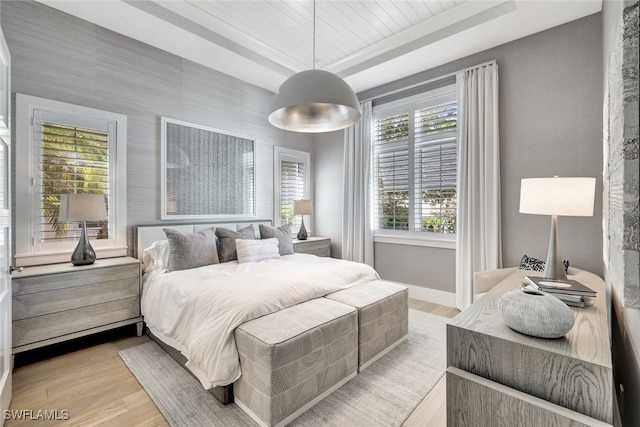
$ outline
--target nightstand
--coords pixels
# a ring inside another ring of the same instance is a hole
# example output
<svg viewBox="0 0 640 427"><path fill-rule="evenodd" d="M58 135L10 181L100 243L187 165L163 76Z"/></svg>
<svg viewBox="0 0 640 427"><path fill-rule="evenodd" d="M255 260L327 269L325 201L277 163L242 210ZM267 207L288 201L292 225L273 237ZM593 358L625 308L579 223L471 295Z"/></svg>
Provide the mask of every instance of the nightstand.
<svg viewBox="0 0 640 427"><path fill-rule="evenodd" d="M330 238L318 237L309 237L308 239L304 240L293 239L293 244L294 252L299 253L304 253L327 257L331 256L330 250L330 246L331 242Z"/></svg>
<svg viewBox="0 0 640 427"><path fill-rule="evenodd" d="M142 334L142 318L140 314L141 262L133 257L119 257L117 258L98 259L94 264L83 266L74 266L70 263L26 267L20 272L12 273L13 353L17 353L126 325L136 323L138 328L138 335Z"/></svg>

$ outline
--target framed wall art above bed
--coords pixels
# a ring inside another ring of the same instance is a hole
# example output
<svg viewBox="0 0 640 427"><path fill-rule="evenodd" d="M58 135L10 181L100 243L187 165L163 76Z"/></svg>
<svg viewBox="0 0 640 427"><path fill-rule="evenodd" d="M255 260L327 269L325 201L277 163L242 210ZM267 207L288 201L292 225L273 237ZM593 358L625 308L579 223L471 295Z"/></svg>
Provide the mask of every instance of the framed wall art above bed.
<svg viewBox="0 0 640 427"><path fill-rule="evenodd" d="M161 219L209 219L232 218L238 219L255 217L255 139L199 125L164 117L161 117Z"/></svg>

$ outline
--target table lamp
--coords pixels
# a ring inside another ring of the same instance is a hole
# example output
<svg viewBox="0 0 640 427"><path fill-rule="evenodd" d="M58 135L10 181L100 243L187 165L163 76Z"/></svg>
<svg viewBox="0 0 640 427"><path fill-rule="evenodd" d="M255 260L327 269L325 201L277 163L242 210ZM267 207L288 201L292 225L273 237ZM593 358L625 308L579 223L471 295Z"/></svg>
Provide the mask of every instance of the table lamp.
<svg viewBox="0 0 640 427"><path fill-rule="evenodd" d="M595 188L595 178L585 177L556 177L550 178L533 178L521 180L520 206L519 211L522 213L544 215L551 215L551 226L548 255L543 275L546 277L561 280L567 279L560 253L557 220L557 216L581 216L586 217L593 216Z"/></svg>
<svg viewBox="0 0 640 427"><path fill-rule="evenodd" d="M293 202L293 215L308 215L312 214L312 204L311 200L297 200ZM308 236L307 232L304 225L304 219L302 216L302 221L297 237L298 240L306 240Z"/></svg>
<svg viewBox="0 0 640 427"><path fill-rule="evenodd" d="M95 252L90 244L86 230L86 221L99 221L107 219L106 207L104 195L98 194L62 194L60 202L59 220L66 222L82 222L81 236L77 246L72 254L71 261L76 266L93 264L96 258Z"/></svg>

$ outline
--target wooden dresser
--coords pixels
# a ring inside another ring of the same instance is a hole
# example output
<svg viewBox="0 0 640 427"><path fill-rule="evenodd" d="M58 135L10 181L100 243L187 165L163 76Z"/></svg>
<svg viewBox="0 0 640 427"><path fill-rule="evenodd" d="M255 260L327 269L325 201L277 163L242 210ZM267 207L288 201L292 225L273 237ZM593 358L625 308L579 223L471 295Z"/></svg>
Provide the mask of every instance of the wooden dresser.
<svg viewBox="0 0 640 427"><path fill-rule="evenodd" d="M447 425L451 427L459 426L604 425L613 424L613 385L611 353L604 282L598 276L585 272L572 277L597 291L597 295L586 308L573 308L575 323L571 331L564 337L556 339L545 339L526 336L510 329L503 321L497 309L497 301L504 293L520 287L525 275L540 274L529 271L517 270L470 307L451 320L447 326Z"/></svg>
<svg viewBox="0 0 640 427"><path fill-rule="evenodd" d="M70 263L25 267L22 272L12 273L13 354L137 322L139 335L142 328L142 319L140 312L141 265L138 259L128 257L99 259L93 264L85 266L74 266Z"/></svg>

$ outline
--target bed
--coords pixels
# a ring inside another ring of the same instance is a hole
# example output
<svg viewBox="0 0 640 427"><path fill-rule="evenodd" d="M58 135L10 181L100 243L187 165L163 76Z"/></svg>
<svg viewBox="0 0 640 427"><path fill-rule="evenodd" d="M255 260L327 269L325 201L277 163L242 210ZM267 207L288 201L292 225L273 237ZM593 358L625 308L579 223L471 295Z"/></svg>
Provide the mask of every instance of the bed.
<svg viewBox="0 0 640 427"><path fill-rule="evenodd" d="M209 223L211 224L137 226L137 255L145 264L141 308L149 335L179 362L224 404L233 400L232 385L241 376L240 365L233 332L239 326L254 319L363 283L379 279L373 268L363 264L305 254L289 254L254 262L231 261L177 271L166 271L166 265L155 265L145 250L166 239L163 229L168 228L187 234L215 228L233 230L244 228L248 223ZM252 221L254 225L270 226L270 221Z"/></svg>

